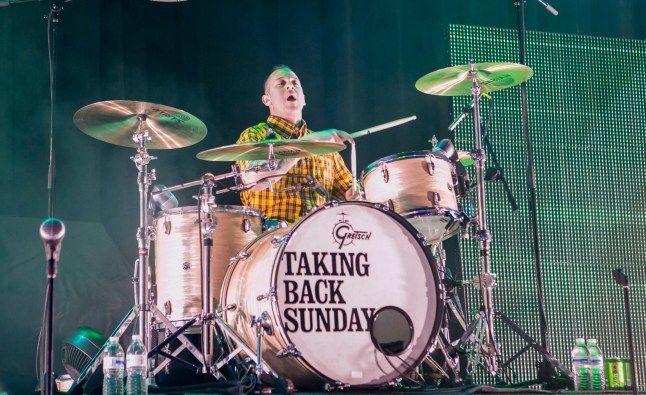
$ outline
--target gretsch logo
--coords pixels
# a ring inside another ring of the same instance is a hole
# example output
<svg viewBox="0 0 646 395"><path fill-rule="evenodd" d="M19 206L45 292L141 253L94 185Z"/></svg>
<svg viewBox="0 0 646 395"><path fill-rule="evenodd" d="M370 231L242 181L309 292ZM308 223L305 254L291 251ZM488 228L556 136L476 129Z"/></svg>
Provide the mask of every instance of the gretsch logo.
<svg viewBox="0 0 646 395"><path fill-rule="evenodd" d="M372 232L365 231L361 230L354 230L350 222L346 217L349 214L343 213L339 213L342 217L339 222L334 225L332 232L333 238L335 243L339 245L339 249L347 245L354 244L354 240L369 240L372 234Z"/></svg>

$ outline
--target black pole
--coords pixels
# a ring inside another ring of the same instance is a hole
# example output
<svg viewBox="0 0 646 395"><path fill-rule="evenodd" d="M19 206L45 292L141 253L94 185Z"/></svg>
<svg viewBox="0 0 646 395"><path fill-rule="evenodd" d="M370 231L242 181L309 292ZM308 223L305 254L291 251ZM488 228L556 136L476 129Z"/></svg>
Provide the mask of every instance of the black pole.
<svg viewBox="0 0 646 395"><path fill-rule="evenodd" d="M53 339L54 307L54 279L56 275L56 261L52 258L48 258L47 263L47 294L46 299L48 303L46 309L47 318L45 332L46 343L45 346L46 352L45 359L45 395L54 395L53 360L54 353L53 350Z"/></svg>
<svg viewBox="0 0 646 395"><path fill-rule="evenodd" d="M629 291L630 281L628 276L624 273L622 268L618 268L613 271L613 273L615 280L623 289L624 302L626 317L627 332L628 340L629 354L631 365L632 387L632 393L637 395L638 391L638 381L636 373L634 345L634 341L632 329L632 322L629 301Z"/></svg>
<svg viewBox="0 0 646 395"><path fill-rule="evenodd" d="M630 314L629 299L628 286L624 286L623 289L625 307L627 324L627 328L629 351L629 355L631 363L632 389L632 394L637 395L638 391L638 379L636 373L636 368L635 364L636 362L634 350L632 327L631 312Z"/></svg>
<svg viewBox="0 0 646 395"><path fill-rule="evenodd" d="M529 129L527 97L526 84L524 81L521 85L522 115L523 129L525 144L527 155L527 165L526 174L530 194L529 199L529 205L531 221L533 241L533 251L535 267L540 324L541 345L545 350L549 352L549 348L548 325L545 312L541 263L540 254L538 228L537 224L536 191L530 130ZM526 35L524 11L524 6L525 0L514 0L514 3L518 10L518 31L519 53L519 63L524 65L526 64L525 55L525 39Z"/></svg>

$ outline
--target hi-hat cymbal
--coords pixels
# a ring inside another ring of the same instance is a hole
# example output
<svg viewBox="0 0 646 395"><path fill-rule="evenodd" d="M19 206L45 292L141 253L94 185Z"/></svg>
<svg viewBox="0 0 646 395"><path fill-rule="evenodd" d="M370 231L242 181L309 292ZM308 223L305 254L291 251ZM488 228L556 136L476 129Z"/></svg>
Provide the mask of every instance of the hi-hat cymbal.
<svg viewBox="0 0 646 395"><path fill-rule="evenodd" d="M252 142L230 145L216 148L204 151L197 154L198 159L210 161L264 160L267 160L272 146L275 159L281 159L296 158L326 154L342 150L346 147L343 143L320 141L307 141L292 139L285 140L264 140L257 142Z"/></svg>
<svg viewBox="0 0 646 395"><path fill-rule="evenodd" d="M471 64L449 67L432 72L418 79L415 85L416 89L424 93L428 94L444 96L464 96L471 95L472 83L472 77L470 73L471 68ZM521 64L502 62L494 63L479 63L473 65L476 71L475 76L482 93L486 93L508 88L520 84L533 76L533 70L527 66Z"/></svg>
<svg viewBox="0 0 646 395"><path fill-rule="evenodd" d="M73 120L76 126L82 131L92 137L105 142L122 146L135 148L139 147L139 143L131 139L141 123L142 131L147 130L151 139L146 141L146 147L152 149L170 149L186 147L201 141L206 135L207 129L204 123L189 113L179 109L159 104L135 101L116 100L93 103L80 109L75 113Z"/></svg>

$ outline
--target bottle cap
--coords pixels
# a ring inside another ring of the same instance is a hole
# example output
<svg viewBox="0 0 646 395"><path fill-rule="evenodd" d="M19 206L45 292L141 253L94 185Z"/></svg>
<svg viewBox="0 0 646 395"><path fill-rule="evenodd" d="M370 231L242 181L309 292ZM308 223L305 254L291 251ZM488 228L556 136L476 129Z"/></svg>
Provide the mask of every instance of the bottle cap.
<svg viewBox="0 0 646 395"><path fill-rule="evenodd" d="M117 342L119 341L119 337L115 336L111 336L109 339L110 342Z"/></svg>
<svg viewBox="0 0 646 395"><path fill-rule="evenodd" d="M140 341L141 339L141 335L134 334L136 335L132 335L132 339L133 341L138 340Z"/></svg>
<svg viewBox="0 0 646 395"><path fill-rule="evenodd" d="M589 343L597 344L595 343L597 343L597 339L593 338L591 338L586 341Z"/></svg>
<svg viewBox="0 0 646 395"><path fill-rule="evenodd" d="M583 343L585 343L585 339L583 338L576 338L575 341L576 344Z"/></svg>

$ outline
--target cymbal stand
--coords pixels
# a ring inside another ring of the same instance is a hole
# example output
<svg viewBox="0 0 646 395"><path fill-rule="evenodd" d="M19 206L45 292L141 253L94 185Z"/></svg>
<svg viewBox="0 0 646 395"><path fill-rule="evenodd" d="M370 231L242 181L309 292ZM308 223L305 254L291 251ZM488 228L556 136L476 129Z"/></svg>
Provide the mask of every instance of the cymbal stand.
<svg viewBox="0 0 646 395"><path fill-rule="evenodd" d="M499 351L495 341L493 322L493 306L491 289L495 284L495 275L491 275L490 260L490 246L491 236L487 226L486 208L484 183L484 164L486 159L481 131L480 101L481 89L477 81L477 71L475 64L471 63L470 72L472 83L471 91L474 104L473 108L476 149L471 152L476 163L475 167L477 195L477 219L478 229L474 233L474 238L480 242L480 262L481 266L480 287L483 303L481 310L484 328L484 341L479 344L479 354L483 356L487 364L488 371L493 375L498 371L497 360Z"/></svg>
<svg viewBox="0 0 646 395"><path fill-rule="evenodd" d="M213 223L211 215L211 208L216 206L215 199L212 190L215 185L215 177L203 176L202 191L198 198L201 214L201 218L202 250L202 315L205 317L213 313L213 305L211 293L211 276L210 263L213 244L212 236L216 228L217 224ZM207 373L207 369L213 364L213 332L209 320L202 320L202 349L204 360L203 373Z"/></svg>
<svg viewBox="0 0 646 395"><path fill-rule="evenodd" d="M139 193L139 226L137 230L138 260L137 259L138 275L132 280L136 282L138 290L135 294L135 305L139 307L137 332L142 338L147 349L149 349L150 341L150 332L148 326L148 319L150 311L148 280L148 273L150 237L150 229L148 226L148 188L156 177L154 172L148 173L148 165L150 161L158 158L147 154L146 141L151 140L148 130L141 126L145 124L146 118L146 114L140 114L137 116L138 124L137 128L132 137L133 141L139 144L136 155L131 158L138 170L137 181Z"/></svg>

